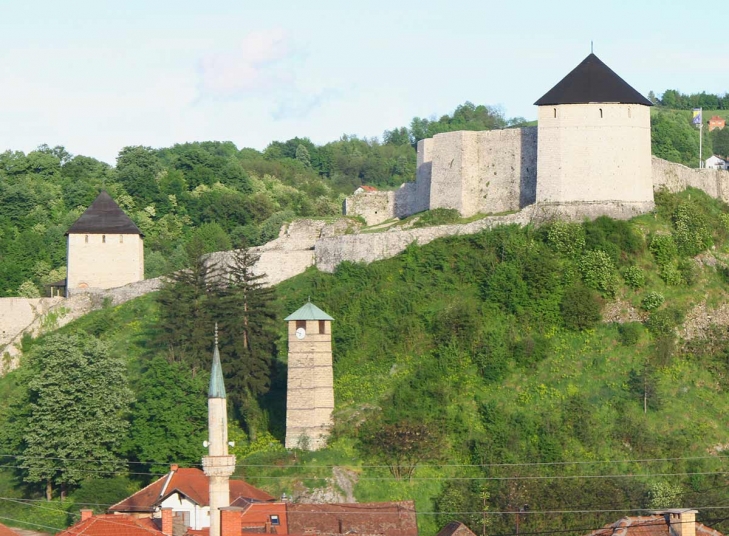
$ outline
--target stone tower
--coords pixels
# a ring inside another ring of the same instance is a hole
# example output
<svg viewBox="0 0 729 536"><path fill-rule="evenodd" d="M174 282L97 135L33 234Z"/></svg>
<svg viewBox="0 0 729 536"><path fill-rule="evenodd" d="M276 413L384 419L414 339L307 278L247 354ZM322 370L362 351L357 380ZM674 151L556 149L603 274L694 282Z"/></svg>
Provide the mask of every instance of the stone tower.
<svg viewBox="0 0 729 536"><path fill-rule="evenodd" d="M208 415L209 437L207 444L210 453L202 459L203 470L209 481L210 525L210 536L221 536L221 515L220 508L230 506L229 478L235 470L235 456L228 454L227 405L223 376L218 347L217 330L216 325L215 343L208 396Z"/></svg>
<svg viewBox="0 0 729 536"><path fill-rule="evenodd" d="M112 199L106 191L102 191L89 207L67 231L67 278L66 283L67 295L75 289L84 288L113 288L144 279L144 259L143 236L140 230Z"/></svg>
<svg viewBox="0 0 729 536"><path fill-rule="evenodd" d="M325 446L327 437L332 423L332 413L334 406L331 330L333 318L309 302L285 319L288 323L288 371L286 433L285 444L286 448L301 448L309 450L317 450Z"/></svg>
<svg viewBox="0 0 729 536"><path fill-rule="evenodd" d="M651 210L653 206L653 193L651 159L650 108L652 103L623 80L594 54L590 55L534 104L538 105L538 163L536 201L544 206L555 205L560 212L584 216L604 214L604 207L612 207L608 212L618 217L628 217Z"/></svg>

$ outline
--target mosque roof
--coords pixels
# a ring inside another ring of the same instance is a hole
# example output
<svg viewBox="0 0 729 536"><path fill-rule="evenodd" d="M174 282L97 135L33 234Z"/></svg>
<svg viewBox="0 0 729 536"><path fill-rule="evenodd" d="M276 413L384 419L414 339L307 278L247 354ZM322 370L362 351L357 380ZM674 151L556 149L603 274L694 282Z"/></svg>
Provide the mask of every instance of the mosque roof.
<svg viewBox="0 0 729 536"><path fill-rule="evenodd" d="M584 60L543 96L534 103L538 106L549 105L599 103L611 103L638 104L648 106L653 106L650 101L627 83L604 63L592 52Z"/></svg>
<svg viewBox="0 0 729 536"><path fill-rule="evenodd" d="M66 234L132 234L143 235L139 229L134 223L115 202L106 191L102 191L88 208L76 221L69 229Z"/></svg>
<svg viewBox="0 0 729 536"><path fill-rule="evenodd" d="M292 314L285 318L285 321L306 320L326 320L333 321L334 319L329 315L310 302L307 302L306 304Z"/></svg>

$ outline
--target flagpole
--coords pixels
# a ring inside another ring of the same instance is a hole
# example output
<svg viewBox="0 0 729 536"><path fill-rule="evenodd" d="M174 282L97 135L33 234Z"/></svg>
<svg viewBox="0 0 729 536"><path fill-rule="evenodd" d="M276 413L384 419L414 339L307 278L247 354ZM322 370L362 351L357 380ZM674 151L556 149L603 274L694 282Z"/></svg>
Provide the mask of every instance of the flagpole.
<svg viewBox="0 0 729 536"><path fill-rule="evenodd" d="M703 128L703 119L702 108L700 108L700 115L701 121L699 127L700 125L700 154L699 169L703 168L702 148Z"/></svg>

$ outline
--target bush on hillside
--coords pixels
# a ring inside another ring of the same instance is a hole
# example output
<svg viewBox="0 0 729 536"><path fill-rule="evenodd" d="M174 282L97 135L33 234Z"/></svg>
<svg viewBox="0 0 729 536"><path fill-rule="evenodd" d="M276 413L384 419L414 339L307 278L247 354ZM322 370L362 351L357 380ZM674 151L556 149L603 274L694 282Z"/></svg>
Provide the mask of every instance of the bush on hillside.
<svg viewBox="0 0 729 536"><path fill-rule="evenodd" d="M603 250L586 251L579 260L578 265L580 271L585 285L602 293L604 296L613 297L617 291L618 283L618 279L614 264L609 256Z"/></svg>
<svg viewBox="0 0 729 536"><path fill-rule="evenodd" d="M636 266L630 266L622 270L622 276L626 284L631 288L636 289L640 288L644 286L646 281L645 272L640 268Z"/></svg>
<svg viewBox="0 0 729 536"><path fill-rule="evenodd" d="M529 300L527 286L522 277L519 268L515 263L507 262L503 262L498 264L491 275L486 282L484 290L486 299L501 306L503 310L514 314L518 314L522 312L524 308L529 306Z"/></svg>
<svg viewBox="0 0 729 536"><path fill-rule="evenodd" d="M641 308L647 311L651 311L658 308L664 303L665 299L663 295L657 292L650 292L641 300Z"/></svg>
<svg viewBox="0 0 729 536"><path fill-rule="evenodd" d="M609 254L616 264L625 262L628 256L640 253L644 248L644 241L642 236L629 222L621 220L615 220L602 216L593 221L588 221L583 224L585 231L585 247L590 250L602 250Z"/></svg>
<svg viewBox="0 0 729 536"><path fill-rule="evenodd" d="M701 209L694 204L684 202L678 206L673 216L674 236L678 252L682 255L693 257L712 246L712 237L707 218Z"/></svg>
<svg viewBox="0 0 729 536"><path fill-rule="evenodd" d="M649 248L655 259L657 264L661 267L668 265L671 261L677 257L678 251L674 238L670 235L662 234L653 234L650 238L650 243Z"/></svg>
<svg viewBox="0 0 729 536"><path fill-rule="evenodd" d="M566 289L562 299L561 306L562 316L566 327L575 330L583 330L593 328L601 319L601 305L599 297L595 292L581 284L577 284Z"/></svg>
<svg viewBox="0 0 729 536"><path fill-rule="evenodd" d="M547 242L556 252L571 258L576 258L582 251L585 247L586 243L585 228L580 224L567 222L559 220L548 225L546 230L547 236Z"/></svg>
<svg viewBox="0 0 729 536"><path fill-rule="evenodd" d="M683 313L678 309L674 307L660 310L654 310L646 321L646 326L651 333L657 338L663 336L674 336L676 327L683 321Z"/></svg>
<svg viewBox="0 0 729 536"><path fill-rule="evenodd" d="M643 327L641 323L637 322L626 322L628 323L619 324L618 330L620 341L623 346L634 346L639 341L641 333L643 332Z"/></svg>
<svg viewBox="0 0 729 536"><path fill-rule="evenodd" d="M414 223L412 227L424 227L440 225L444 225L458 223L461 218L459 211L455 209L439 208L435 208L422 213Z"/></svg>

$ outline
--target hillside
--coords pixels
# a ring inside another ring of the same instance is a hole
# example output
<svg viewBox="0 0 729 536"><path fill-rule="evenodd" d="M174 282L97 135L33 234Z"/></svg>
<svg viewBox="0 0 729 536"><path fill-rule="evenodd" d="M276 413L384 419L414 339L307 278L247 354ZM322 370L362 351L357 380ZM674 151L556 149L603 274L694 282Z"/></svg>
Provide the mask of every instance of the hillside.
<svg viewBox="0 0 729 536"><path fill-rule="evenodd" d="M277 286L278 337L271 390L259 400L269 429L252 440L237 426L233 427L240 474L275 495L329 486L333 466L341 466L357 500L416 499L422 534L432 534L449 519L460 518L479 531L485 518L489 535L514 533L514 511L528 504L530 513L520 519L523 533L570 529L580 535L637 508L695 505L708 525L727 530L720 507L729 499L724 450L729 443L723 417L729 410L728 386L729 318L726 310L729 207L692 189L679 195L658 194L656 212L625 223L604 218L583 225L557 223L540 228L505 227L471 236L441 239L422 247L414 245L395 258L365 266L345 263L332 276L312 270ZM168 363L157 339L159 307L153 294L120 306L95 312L61 329L64 334L85 332L110 344L112 355L124 360L136 401L127 419L132 423L121 454L134 463L112 480L89 478L63 503L46 503L45 510L3 501L0 515L56 527L71 520L55 509L77 511L80 503L110 503L164 470L168 462L198 463L204 431L205 373L192 377L177 363ZM330 448L320 453L288 453L282 449L286 346L282 318L309 297L334 317L336 424ZM23 471L12 473L22 449L16 422L33 357L45 339L24 341L30 356L19 370L0 380L0 425L4 457L0 496L36 500L42 498L38 485L20 486ZM437 445L427 450L411 481L392 478L387 443L372 444L373 430L400 423L420 425ZM154 428L169 431L153 444L141 416L155 407ZM602 513L564 513L576 510L610 510Z"/></svg>

